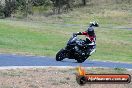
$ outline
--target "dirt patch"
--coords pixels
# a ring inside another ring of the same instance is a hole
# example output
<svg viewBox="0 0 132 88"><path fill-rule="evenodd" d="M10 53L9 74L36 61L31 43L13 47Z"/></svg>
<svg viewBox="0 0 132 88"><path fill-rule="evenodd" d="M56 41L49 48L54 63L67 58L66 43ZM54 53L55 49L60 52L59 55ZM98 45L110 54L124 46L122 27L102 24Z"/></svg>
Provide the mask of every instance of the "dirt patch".
<svg viewBox="0 0 132 88"><path fill-rule="evenodd" d="M132 88L132 83L128 84L87 84L83 86L80 86L78 83L77 85L75 73L77 73L77 72L76 68L56 68L50 67L48 68L42 68L18 69L12 69L0 70L0 88L81 88L79 87L84 88ZM132 72L131 71L127 71L123 69L109 69L99 68L93 69L87 69L88 72L97 73L115 73L127 73L132 74Z"/></svg>

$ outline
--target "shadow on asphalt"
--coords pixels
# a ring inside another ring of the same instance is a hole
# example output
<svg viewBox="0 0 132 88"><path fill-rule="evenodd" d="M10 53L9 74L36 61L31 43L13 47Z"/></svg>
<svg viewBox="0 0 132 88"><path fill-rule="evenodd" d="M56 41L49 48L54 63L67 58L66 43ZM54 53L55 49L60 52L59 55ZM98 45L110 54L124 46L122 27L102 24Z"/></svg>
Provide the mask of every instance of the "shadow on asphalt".
<svg viewBox="0 0 132 88"><path fill-rule="evenodd" d="M82 63L78 63L76 60L72 59L65 59L59 62L65 62L66 64L66 62L70 63L83 64L90 64L91 65L95 63L89 60L87 60Z"/></svg>

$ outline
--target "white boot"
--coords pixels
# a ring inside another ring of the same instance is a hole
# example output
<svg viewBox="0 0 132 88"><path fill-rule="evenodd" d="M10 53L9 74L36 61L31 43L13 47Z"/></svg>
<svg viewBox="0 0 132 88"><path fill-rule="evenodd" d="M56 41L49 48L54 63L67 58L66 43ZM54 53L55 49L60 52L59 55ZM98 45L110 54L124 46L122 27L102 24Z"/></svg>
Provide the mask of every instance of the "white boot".
<svg viewBox="0 0 132 88"><path fill-rule="evenodd" d="M89 55L92 55L96 50L97 49L92 49Z"/></svg>

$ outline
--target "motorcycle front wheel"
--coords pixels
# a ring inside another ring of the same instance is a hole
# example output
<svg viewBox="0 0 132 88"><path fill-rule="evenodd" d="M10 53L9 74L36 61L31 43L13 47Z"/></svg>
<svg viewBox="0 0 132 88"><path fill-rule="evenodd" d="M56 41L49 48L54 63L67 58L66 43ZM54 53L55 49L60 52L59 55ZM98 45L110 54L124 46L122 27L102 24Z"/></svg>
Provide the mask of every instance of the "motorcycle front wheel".
<svg viewBox="0 0 132 88"><path fill-rule="evenodd" d="M56 55L56 61L62 61L65 57L66 59L66 51L63 49L61 49Z"/></svg>

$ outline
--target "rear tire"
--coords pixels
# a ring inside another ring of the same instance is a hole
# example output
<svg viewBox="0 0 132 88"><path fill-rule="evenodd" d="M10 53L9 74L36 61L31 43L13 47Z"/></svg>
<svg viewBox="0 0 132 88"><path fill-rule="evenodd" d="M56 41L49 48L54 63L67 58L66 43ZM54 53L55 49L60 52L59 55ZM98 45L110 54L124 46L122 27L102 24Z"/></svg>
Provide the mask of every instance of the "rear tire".
<svg viewBox="0 0 132 88"><path fill-rule="evenodd" d="M84 62L86 59L77 59L77 62L80 63Z"/></svg>
<svg viewBox="0 0 132 88"><path fill-rule="evenodd" d="M89 56L82 58L78 58L77 61L79 63L81 63L85 61Z"/></svg>
<svg viewBox="0 0 132 88"><path fill-rule="evenodd" d="M56 61L61 61L66 57L66 53L64 49L61 49L56 55Z"/></svg>

